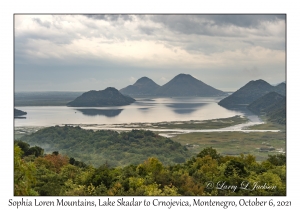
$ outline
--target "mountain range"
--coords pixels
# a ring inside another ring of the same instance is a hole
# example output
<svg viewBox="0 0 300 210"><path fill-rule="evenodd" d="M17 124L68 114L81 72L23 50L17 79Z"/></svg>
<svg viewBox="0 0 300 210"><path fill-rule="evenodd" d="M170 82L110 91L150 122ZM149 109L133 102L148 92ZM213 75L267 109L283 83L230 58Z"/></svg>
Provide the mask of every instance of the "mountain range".
<svg viewBox="0 0 300 210"><path fill-rule="evenodd" d="M112 87L109 87L104 90L100 91L98 91L92 90L84 93L71 102L67 103L67 106L76 107L95 107L114 106L119 106L128 105L134 102L136 100L132 98L131 97L122 95L118 90Z"/></svg>
<svg viewBox="0 0 300 210"><path fill-rule="evenodd" d="M221 96L228 95L224 92L214 88L195 78L188 74L179 74L163 86L158 85L150 79L146 77L142 77L133 84L121 89L120 92L127 95L134 96L164 96L168 97L192 96Z"/></svg>
<svg viewBox="0 0 300 210"><path fill-rule="evenodd" d="M221 100L218 104L224 107L229 108L232 106L239 105L248 105L250 104L259 98L265 95L270 92L275 92L285 96L286 92L286 84L282 83L276 86L271 85L265 81L260 79L261 80L251 81L249 82L238 90L232 94L225 98Z"/></svg>

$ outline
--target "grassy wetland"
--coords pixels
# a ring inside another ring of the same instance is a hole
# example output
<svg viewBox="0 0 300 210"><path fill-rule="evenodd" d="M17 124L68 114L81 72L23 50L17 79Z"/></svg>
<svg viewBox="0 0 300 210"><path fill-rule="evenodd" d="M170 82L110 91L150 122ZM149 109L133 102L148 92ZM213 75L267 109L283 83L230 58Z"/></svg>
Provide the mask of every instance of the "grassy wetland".
<svg viewBox="0 0 300 210"><path fill-rule="evenodd" d="M176 136L170 138L184 145L193 153L197 153L204 148L209 147L213 147L223 155L231 155L250 154L255 155L258 161L261 161L267 159L269 154L276 154L280 153L285 152L286 138L286 134L284 131L280 132L238 132L234 131L230 132L207 132L195 133L179 134Z"/></svg>
<svg viewBox="0 0 300 210"><path fill-rule="evenodd" d="M160 122L154 123L139 123L117 124L110 125L100 124L91 124L93 125L83 124L79 125L73 124L70 126L79 126L86 129L99 130L106 129L104 130L112 129L120 132L129 131L133 129L151 130L156 133L169 138L174 141L179 143L187 148L192 154L196 154L204 148L208 147L212 147L218 150L223 155L230 155L251 154L255 155L258 161L266 160L270 154L277 154L285 152L286 144L286 131L285 126L264 120L264 123L246 127L238 131L227 131L221 129L237 125L245 124L250 121L245 117L235 116L228 118L198 121L199 120L183 121ZM33 133L43 128L32 126L30 127L15 127L15 140L19 139L23 136ZM193 130L197 130L198 132L193 132ZM272 130L277 132L271 132Z"/></svg>

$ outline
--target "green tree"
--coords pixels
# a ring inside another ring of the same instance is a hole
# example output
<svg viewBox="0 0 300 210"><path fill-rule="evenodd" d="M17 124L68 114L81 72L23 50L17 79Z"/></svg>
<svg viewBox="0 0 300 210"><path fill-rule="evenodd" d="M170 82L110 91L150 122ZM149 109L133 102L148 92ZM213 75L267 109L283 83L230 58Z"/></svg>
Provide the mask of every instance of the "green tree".
<svg viewBox="0 0 300 210"><path fill-rule="evenodd" d="M38 195L38 193L32 189L32 186L35 182L35 177L36 169L34 164L29 162L29 163L25 162L21 157L23 153L20 147L16 145L14 147L14 195L18 196L37 195Z"/></svg>
<svg viewBox="0 0 300 210"><path fill-rule="evenodd" d="M208 155L209 156L213 159L215 159L219 161L219 160L221 157L222 156L218 153L217 152L216 150L211 147L208 147L204 149L197 155L197 157L201 157L202 158Z"/></svg>

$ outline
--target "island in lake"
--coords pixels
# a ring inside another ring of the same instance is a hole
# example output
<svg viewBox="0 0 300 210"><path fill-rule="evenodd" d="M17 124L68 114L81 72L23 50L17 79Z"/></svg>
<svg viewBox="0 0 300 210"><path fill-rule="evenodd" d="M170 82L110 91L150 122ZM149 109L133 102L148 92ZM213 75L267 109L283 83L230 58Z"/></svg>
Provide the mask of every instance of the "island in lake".
<svg viewBox="0 0 300 210"><path fill-rule="evenodd" d="M136 100L128 96L125 96L122 94L116 89L112 87L109 87L104 90L100 91L98 91L92 90L84 93L71 102L67 103L67 106L74 107L96 107L115 106L119 106L128 105L134 102Z"/></svg>

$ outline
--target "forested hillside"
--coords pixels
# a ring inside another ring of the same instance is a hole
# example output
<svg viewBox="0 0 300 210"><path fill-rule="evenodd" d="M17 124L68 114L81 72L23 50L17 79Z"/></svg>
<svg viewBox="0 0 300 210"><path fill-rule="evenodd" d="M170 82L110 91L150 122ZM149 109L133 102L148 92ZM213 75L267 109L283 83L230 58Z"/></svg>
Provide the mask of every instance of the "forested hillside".
<svg viewBox="0 0 300 210"><path fill-rule="evenodd" d="M119 133L115 131L107 130L100 130L96 131L83 129L79 127L65 126L62 127L57 126L53 127L45 128L34 133L22 137L21 140L30 144L39 146L44 148L48 151L59 151L64 154L74 157L89 164L92 164L96 166L106 163L112 166L121 166L139 163L149 157L156 157L165 164L181 163L191 156L188 150L182 145L167 138L158 135L150 131L140 130L133 130L130 132L123 132Z"/></svg>
<svg viewBox="0 0 300 210"><path fill-rule="evenodd" d="M14 147L14 196L36 195L47 196L99 196L103 195L116 196L137 196L141 195L148 196L176 196L180 195L193 196L204 195L202 196L215 195L253 195L257 196L286 195L286 158L284 154L269 156L269 159L260 163L256 161L254 156L250 155L245 156L241 155L237 157L231 156L222 156L215 150L211 148L206 148L184 163L166 166L158 159L151 156L138 164L129 164L123 167L111 167L106 164L95 167L65 156L56 151L51 154L43 155L43 149L39 147L32 148L26 143L17 141ZM232 186L230 189L222 188L223 185Z"/></svg>
<svg viewBox="0 0 300 210"><path fill-rule="evenodd" d="M275 92L271 92L256 100L246 107L248 108L248 109L257 114L261 115L265 115L270 121L275 122L281 124L286 124L286 97Z"/></svg>

